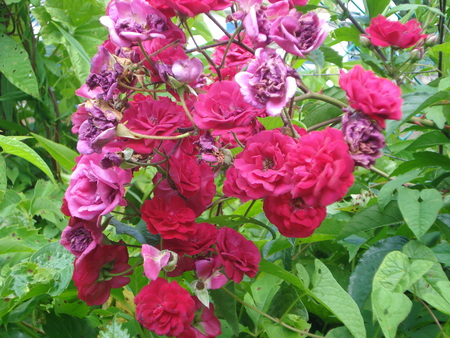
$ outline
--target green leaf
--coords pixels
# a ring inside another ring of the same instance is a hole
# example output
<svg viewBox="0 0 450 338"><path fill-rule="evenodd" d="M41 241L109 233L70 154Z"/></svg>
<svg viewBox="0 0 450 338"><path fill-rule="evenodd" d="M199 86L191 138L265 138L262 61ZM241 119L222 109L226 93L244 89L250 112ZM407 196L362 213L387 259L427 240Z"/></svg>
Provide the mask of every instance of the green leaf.
<svg viewBox="0 0 450 338"><path fill-rule="evenodd" d="M215 310L217 315L225 319L231 327L235 336L238 336L239 332L239 321L237 316L236 307L236 300L228 295L226 292L221 289L214 290L210 290L210 295L214 302ZM234 284L230 284L228 286L224 286L231 292L234 293Z"/></svg>
<svg viewBox="0 0 450 338"><path fill-rule="evenodd" d="M305 292L305 291L308 292L307 288L299 278L293 274L280 267L279 266L264 259L261 259L259 267L259 271L268 273L281 278L285 281Z"/></svg>
<svg viewBox="0 0 450 338"><path fill-rule="evenodd" d="M431 51L436 52L442 52L447 54L450 53L450 42L446 42L441 44L433 46L431 49Z"/></svg>
<svg viewBox="0 0 450 338"><path fill-rule="evenodd" d="M322 45L320 48L320 49L323 53L325 61L332 63L340 67L342 67L342 64L343 58L337 51L330 47L326 45Z"/></svg>
<svg viewBox="0 0 450 338"><path fill-rule="evenodd" d="M417 238L421 238L428 230L432 225L436 219L439 211L443 205L442 197L439 191L435 189L425 189L421 191L411 189L403 187L398 187L398 204L405 221L410 229L413 231Z"/></svg>
<svg viewBox="0 0 450 338"><path fill-rule="evenodd" d="M355 45L359 46L360 44L360 36L361 32L355 27L353 26L349 26L351 27L340 27L334 30L333 32L335 36L336 40L334 40L330 46L344 41L350 41L354 43Z"/></svg>
<svg viewBox="0 0 450 338"><path fill-rule="evenodd" d="M36 76L32 68L29 58L29 56L23 46L4 33L0 33L0 44L2 48L0 48L0 73L3 73L11 83L24 92L38 99L40 99L38 84Z"/></svg>
<svg viewBox="0 0 450 338"><path fill-rule="evenodd" d="M71 172L76 164L75 159L79 154L71 149L61 144L56 143L41 136L33 133L30 134L38 141L40 145L46 149L55 160L67 171Z"/></svg>
<svg viewBox="0 0 450 338"><path fill-rule="evenodd" d="M372 302L372 306L374 314L380 324L383 332L386 337L394 337L398 326L406 317L410 311L413 303L403 293L425 274L433 265L431 261L420 259L415 259L411 260L406 254L398 251L391 251L384 259L375 275L373 282Z"/></svg>
<svg viewBox="0 0 450 338"><path fill-rule="evenodd" d="M378 195L378 203L381 211L391 201L393 196L393 192L398 188L404 184L418 177L418 171L414 171L407 174L397 177L383 185Z"/></svg>
<svg viewBox="0 0 450 338"><path fill-rule="evenodd" d="M99 332L98 338L108 338L112 337L117 338L129 338L131 337L128 332L126 328L124 328L119 324L115 318L106 326L106 328L105 329Z"/></svg>
<svg viewBox="0 0 450 338"><path fill-rule="evenodd" d="M373 245L362 255L350 277L350 280L348 290L349 293L361 309L372 290L372 284L374 276L386 255L395 250L401 250L404 245L408 242L407 238L399 236L387 238L379 241Z"/></svg>
<svg viewBox="0 0 450 338"><path fill-rule="evenodd" d="M250 289L251 289L251 293L246 293L244 297L244 301L252 305L263 312L267 313L273 299L279 290L280 289L280 285L283 281L282 279L276 276L269 274L262 273L264 274L259 274L258 278L252 282ZM252 320L257 327L261 318L261 314L250 309L246 308L247 313Z"/></svg>
<svg viewBox="0 0 450 338"><path fill-rule="evenodd" d="M282 127L284 124L281 118L279 117L271 116L267 116L269 117L257 117L258 121L259 120L266 130L270 130Z"/></svg>
<svg viewBox="0 0 450 338"><path fill-rule="evenodd" d="M17 140L13 137L9 137L0 135L0 147L2 147L4 152L23 158L36 166L40 169L55 183L56 182L52 173L46 162L38 155L35 151L25 144Z"/></svg>
<svg viewBox="0 0 450 338"><path fill-rule="evenodd" d="M356 303L351 297L339 284L335 279L327 267L320 260L316 259L315 262L315 270L312 279L312 283L313 287L311 291L315 298L335 315L349 330L355 337L365 337L366 333L363 319L360 311Z"/></svg>
<svg viewBox="0 0 450 338"><path fill-rule="evenodd" d="M383 14L386 18L400 11L413 11L419 8L425 9L438 15L443 16L444 14L437 8L432 7L427 5L415 4L402 4L391 8Z"/></svg>
<svg viewBox="0 0 450 338"><path fill-rule="evenodd" d="M403 218L396 202L392 200L381 212L379 206L375 204L355 215L346 225L337 239L342 239L354 234L358 234L360 232L390 225L399 224L403 222Z"/></svg>
<svg viewBox="0 0 450 338"><path fill-rule="evenodd" d="M91 60L85 50L79 42L63 28L58 24L54 21L53 23L65 38L69 43L81 57L83 61L87 63L88 67L90 67L90 62Z"/></svg>
<svg viewBox="0 0 450 338"><path fill-rule="evenodd" d="M411 151L415 151L419 149L423 149L435 146L442 145L450 143L450 141L442 132L436 131L432 131L434 132L428 132L421 135L416 139L408 146L403 150Z"/></svg>
<svg viewBox="0 0 450 338"><path fill-rule="evenodd" d="M43 324L43 328L47 336L52 337L97 337L98 330L90 326L88 320L85 318L82 319L70 316L71 315L62 315L58 316L52 313L45 313L45 324Z"/></svg>
<svg viewBox="0 0 450 338"><path fill-rule="evenodd" d="M364 0L364 3L366 11L365 12L369 14L370 18L373 18L382 13L389 4L391 0Z"/></svg>
<svg viewBox="0 0 450 338"><path fill-rule="evenodd" d="M422 168L441 167L442 169L450 171L450 159L446 156L433 152L418 152L413 154L414 160L409 161L402 163L392 172L391 176L401 175L405 173L418 168Z"/></svg>

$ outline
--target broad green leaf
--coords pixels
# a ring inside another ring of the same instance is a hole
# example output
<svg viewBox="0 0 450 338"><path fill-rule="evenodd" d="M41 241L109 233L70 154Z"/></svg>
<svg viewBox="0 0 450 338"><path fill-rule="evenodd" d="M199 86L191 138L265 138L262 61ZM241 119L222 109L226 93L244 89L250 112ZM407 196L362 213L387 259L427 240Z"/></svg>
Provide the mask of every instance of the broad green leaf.
<svg viewBox="0 0 450 338"><path fill-rule="evenodd" d="M420 8L427 10L441 16L445 15L437 8L432 7L428 5L414 4L402 4L397 6L393 7L386 11L383 15L386 17L388 17L392 15L401 11L412 11L417 9Z"/></svg>
<svg viewBox="0 0 450 338"><path fill-rule="evenodd" d="M78 41L63 28L58 24L55 22L53 23L65 38L69 43L81 57L83 61L87 63L88 67L90 67L90 58L84 49Z"/></svg>
<svg viewBox="0 0 450 338"><path fill-rule="evenodd" d="M391 201L393 196L393 192L398 188L404 184L418 177L418 171L414 171L407 174L397 177L383 185L379 192L378 197L378 205L382 211L386 205Z"/></svg>
<svg viewBox="0 0 450 338"><path fill-rule="evenodd" d="M450 42L445 42L445 43L433 46L431 49L434 52L442 52L447 54L450 53Z"/></svg>
<svg viewBox="0 0 450 338"><path fill-rule="evenodd" d="M75 159L79 154L71 149L61 144L56 143L41 136L37 134L31 133L32 136L38 141L41 146L45 148L56 161L65 169L70 173L76 164Z"/></svg>
<svg viewBox="0 0 450 338"><path fill-rule="evenodd" d="M6 192L7 186L6 166L6 163L4 157L0 155L0 201L2 201L4 196Z"/></svg>
<svg viewBox="0 0 450 338"><path fill-rule="evenodd" d="M221 289L217 289L215 290L210 290L210 295L214 302L215 310L218 316L224 318L231 327L233 332L236 337L239 333L239 322L236 310L236 300L228 295L226 292ZM230 284L225 286L230 292L234 293L234 284Z"/></svg>
<svg viewBox="0 0 450 338"><path fill-rule="evenodd" d="M436 219L439 211L443 205L442 197L439 191L435 189L414 190L404 187L398 187L398 204L405 221L410 229L413 231L417 238L421 238L428 230L432 225Z"/></svg>
<svg viewBox="0 0 450 338"><path fill-rule="evenodd" d="M315 269L312 278L312 283L313 287L311 291L315 298L335 315L349 330L355 337L365 337L366 333L363 318L357 305L351 297L339 284L335 279L327 267L320 260L316 259L315 262Z"/></svg>
<svg viewBox="0 0 450 338"><path fill-rule="evenodd" d="M97 337L98 329L94 329L86 318L82 319L63 314L58 316L53 313L48 313L44 312L45 316L45 321L43 325L43 328L48 337Z"/></svg>
<svg viewBox="0 0 450 338"><path fill-rule="evenodd" d="M348 291L360 308L362 308L366 300L369 296L372 290L372 284L374 276L386 255L395 250L401 250L404 245L409 241L406 237L396 236L381 240L370 247L361 257L350 277L350 281Z"/></svg>
<svg viewBox="0 0 450 338"><path fill-rule="evenodd" d="M353 26L349 26L351 27L340 27L336 29L332 32L335 36L335 40L330 44L330 46L336 44L340 42L349 41L353 42L355 45L359 46L360 44L360 36L361 32L355 27Z"/></svg>
<svg viewBox="0 0 450 338"><path fill-rule="evenodd" d="M433 251L420 242L418 241L412 241L403 247L403 252L409 257L413 259L427 260L433 264L430 270L421 277L413 286L411 290L414 294L445 314L450 315L450 282L446 274L439 263Z"/></svg>
<svg viewBox="0 0 450 338"><path fill-rule="evenodd" d="M55 183L55 179L50 169L47 164L35 151L25 144L19 141L12 137L0 135L0 147L2 147L4 152L23 158L36 166L40 169Z"/></svg>
<svg viewBox="0 0 450 338"><path fill-rule="evenodd" d="M357 214L349 221L340 234L336 239L342 239L354 234L358 234L360 232L377 228L396 224L400 224L404 221L401 213L396 202L392 200L385 208L382 212L377 204L373 205L364 210Z"/></svg>
<svg viewBox="0 0 450 338"><path fill-rule="evenodd" d="M306 336L301 333L295 332L284 327L265 318L262 325L266 331L268 338L281 338L279 337L288 338L301 338ZM311 326L307 321L299 316L292 314L288 314L283 318L283 322L290 326L303 331L308 332Z"/></svg>
<svg viewBox="0 0 450 338"><path fill-rule="evenodd" d="M108 338L112 337L117 338L131 338L130 334L129 334L127 329L122 327L122 325L118 323L116 319L114 318L105 328L105 329L99 332L98 338Z"/></svg>
<svg viewBox="0 0 450 338"><path fill-rule="evenodd" d="M418 168L422 168L441 167L442 169L450 171L450 159L446 156L433 152L418 152L413 154L414 160L408 161L400 164L394 171L391 176L401 175L410 171Z"/></svg>
<svg viewBox="0 0 450 338"><path fill-rule="evenodd" d="M270 116L266 117L257 117L258 121L259 120L266 130L270 130L282 127L284 124L282 120L279 116L277 117L273 116Z"/></svg>
<svg viewBox="0 0 450 338"><path fill-rule="evenodd" d="M377 16L382 13L389 4L391 0L364 0L364 3L366 11L365 12L369 14L370 18L373 18Z"/></svg>
<svg viewBox="0 0 450 338"><path fill-rule="evenodd" d="M384 259L373 279L372 304L373 312L379 323L385 336L389 338L395 336L399 324L406 318L412 307L412 303L404 293L409 288L427 272L434 264L428 260L418 259L411 260L405 253L397 251L391 251Z"/></svg>
<svg viewBox="0 0 450 338"><path fill-rule="evenodd" d="M244 301L252 305L266 314L268 312L270 305L273 299L279 290L280 289L280 285L283 281L282 279L276 276L269 274L262 273L264 274L259 274L258 278L252 282L250 289L252 294L248 293L244 296ZM261 318L260 314L248 308L246 308L247 313L254 323L257 327Z"/></svg>
<svg viewBox="0 0 450 338"><path fill-rule="evenodd" d="M268 314L277 318L281 318L289 313L297 315L306 320L310 318L307 310L305 306L301 300L296 288L288 283L283 283L280 289L272 301L268 310Z"/></svg>
<svg viewBox="0 0 450 338"><path fill-rule="evenodd" d="M432 249L435 254L438 261L446 266L450 266L450 247L449 243L441 243L432 248Z"/></svg>
<svg viewBox="0 0 450 338"><path fill-rule="evenodd" d="M403 150L411 151L415 151L419 149L423 150L423 149L435 146L442 145L450 143L450 141L442 132L436 131L432 131L434 132L428 132L421 135L416 139L407 147Z"/></svg>
<svg viewBox="0 0 450 338"><path fill-rule="evenodd" d="M332 63L340 67L342 67L343 58L337 51L330 47L326 45L322 45L320 48L324 56L325 61Z"/></svg>
<svg viewBox="0 0 450 338"><path fill-rule="evenodd" d="M38 99L40 99L38 84L35 73L33 71L29 58L29 56L23 46L4 33L0 33L0 70L11 83L24 92Z"/></svg>
<svg viewBox="0 0 450 338"><path fill-rule="evenodd" d="M309 292L307 288L299 278L293 274L287 271L279 266L264 259L261 259L259 267L259 271L268 273L281 278L285 281L298 288L304 292Z"/></svg>
<svg viewBox="0 0 450 338"><path fill-rule="evenodd" d="M78 299L72 302L67 300L58 299L54 299L54 310L57 315L64 314L68 314L74 317L81 318L85 318L90 311L90 307L83 301Z"/></svg>

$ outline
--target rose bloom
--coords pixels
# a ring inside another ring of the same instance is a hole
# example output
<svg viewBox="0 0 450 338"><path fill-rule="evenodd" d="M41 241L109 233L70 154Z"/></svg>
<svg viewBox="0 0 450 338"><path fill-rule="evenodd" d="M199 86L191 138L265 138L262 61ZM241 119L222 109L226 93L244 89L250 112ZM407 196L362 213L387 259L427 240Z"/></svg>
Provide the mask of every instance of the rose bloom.
<svg viewBox="0 0 450 338"><path fill-rule="evenodd" d="M212 10L219 10L224 9L231 6L230 0L165 0L164 2L168 7L172 8L175 12L192 17L202 13L206 13Z"/></svg>
<svg viewBox="0 0 450 338"><path fill-rule="evenodd" d="M332 128L328 128L324 130L311 132L301 137L298 142L297 146L289 152L286 163L290 173L293 186L291 193L294 198L301 197L306 205L313 207L319 206L324 207L342 199L345 195L349 187L353 184L354 180L352 172L354 167L354 163L348 152L348 146L344 140L343 134L340 130Z"/></svg>
<svg viewBox="0 0 450 338"><path fill-rule="evenodd" d="M194 318L195 303L190 294L175 281L169 283L166 279L158 278L148 285L144 286L135 298L136 310L136 318L144 327L158 335L178 336L189 327Z"/></svg>
<svg viewBox="0 0 450 338"><path fill-rule="evenodd" d="M192 324L188 327L186 331L182 332L177 338L211 338L219 336L222 333L221 328L221 324L218 318L214 314L214 306L211 302L209 307L204 306L197 297L194 296L193 298L195 302L195 309L196 315Z"/></svg>
<svg viewBox="0 0 450 338"><path fill-rule="evenodd" d="M353 109L361 112L378 122L380 126L384 129L386 125L385 122L386 119L400 120L402 117L402 106L403 100L401 97L401 89L394 83L387 79L378 77L371 71L366 71L361 65L357 65L347 73L341 69L339 84L346 93L349 104Z"/></svg>
<svg viewBox="0 0 450 338"><path fill-rule="evenodd" d="M195 214L192 209L188 208L184 199L178 196L174 196L168 200L163 199L155 196L153 199L145 201L141 208L142 218L146 223L149 231L153 234L160 234L163 239L170 239L177 238L183 240L187 240L189 237L197 232L197 225L195 222Z"/></svg>
<svg viewBox="0 0 450 338"><path fill-rule="evenodd" d="M199 100L195 105L195 109L193 113L194 120L197 126L202 129L213 129L213 136L221 135L230 131L237 133L243 132L256 116L261 115L261 110L256 109L251 105L245 101L243 96L240 91L240 87L235 81L224 81L214 83L209 89L208 94L199 94Z"/></svg>
<svg viewBox="0 0 450 338"><path fill-rule="evenodd" d="M255 51L255 59L249 65L247 71L236 74L235 79L241 88L241 92L244 96L245 100L257 108L266 108L267 113L272 116L280 115L281 111L287 103L295 94L297 86L295 78L289 74L294 71L287 67L280 56L274 52L269 55L266 50L260 48Z"/></svg>
<svg viewBox="0 0 450 338"><path fill-rule="evenodd" d="M261 258L259 250L252 241L248 240L234 229L223 227L219 231L216 248L217 248L218 256L225 268L226 275L236 283L238 283L242 281L244 274L252 278L256 276Z"/></svg>
<svg viewBox="0 0 450 338"><path fill-rule="evenodd" d="M110 295L111 288L117 288L122 287L129 283L130 278L125 276L132 274L132 270L121 276L110 277L104 273L119 274L129 269L128 258L128 252L126 246L116 245L97 245L95 249L75 260L74 265L73 281L78 290L78 298L86 302L88 306L96 305L100 305L106 302Z"/></svg>
<svg viewBox="0 0 450 338"><path fill-rule="evenodd" d="M167 239L163 241L163 245L164 249L176 252L177 254L181 256L185 254L191 256L198 255L211 250L212 245L216 243L218 233L218 229L214 225L207 223L198 223L198 231L194 234L190 235L187 240L182 240L175 238L171 239Z"/></svg>
<svg viewBox="0 0 450 338"><path fill-rule="evenodd" d="M166 35L170 35L172 30L178 30L178 27L162 13L143 0L132 0L128 1L122 0L112 0L107 7L107 16L101 16L100 21L104 26L108 28L110 40L118 46L123 47L130 47L135 43L153 38L166 38Z"/></svg>
<svg viewBox="0 0 450 338"><path fill-rule="evenodd" d="M100 223L101 217L88 221L75 217L71 217L68 226L62 231L60 244L77 257L79 257L87 254L91 251L98 245L102 243L103 235Z"/></svg>
<svg viewBox="0 0 450 338"><path fill-rule="evenodd" d="M294 8L294 6L303 6L307 5L307 4L309 0L288 0L290 5L290 8ZM270 3L275 3L284 1L286 0L269 0Z"/></svg>
<svg viewBox="0 0 450 338"><path fill-rule="evenodd" d="M116 167L112 167L105 170L100 166L100 162L103 158L102 154L95 154L83 155L76 158L77 165L72 174L70 182L64 196L65 202L69 216L77 217L88 221L93 219L100 215L104 215L112 211L117 205L126 206L126 201L124 198L125 190L124 185L130 182L132 177L132 173L126 170Z"/></svg>
<svg viewBox="0 0 450 338"><path fill-rule="evenodd" d="M422 29L419 22L415 19L411 20L404 24L399 21L389 21L384 16L380 15L371 20L370 26L366 29L367 35L364 35L369 38L372 44L382 47L393 46L404 49L415 45L428 36L422 33Z"/></svg>
<svg viewBox="0 0 450 338"><path fill-rule="evenodd" d="M278 130L267 130L259 133L249 139L244 150L236 156L234 164L235 171L227 175L227 179L224 184L224 193L229 194L230 192L231 196L241 197L232 193L236 190L234 186L245 193L250 199L257 199L269 196L277 196L286 193L292 189L292 183L285 164L287 155L295 145L295 141L290 136L284 135Z"/></svg>
<svg viewBox="0 0 450 338"><path fill-rule="evenodd" d="M283 49L289 53L299 56L303 58L312 51L320 47L327 36L327 25L325 20L319 18L315 12L310 12L303 14L292 9L287 16L278 17L272 25L270 31L270 38L274 41Z"/></svg>
<svg viewBox="0 0 450 338"><path fill-rule="evenodd" d="M326 216L326 207L322 207L318 206L312 207L304 204L301 198L293 199L290 193L277 197L268 197L264 199L263 209L269 221L276 226L281 234L287 237L302 238L311 236L315 229L319 226Z"/></svg>

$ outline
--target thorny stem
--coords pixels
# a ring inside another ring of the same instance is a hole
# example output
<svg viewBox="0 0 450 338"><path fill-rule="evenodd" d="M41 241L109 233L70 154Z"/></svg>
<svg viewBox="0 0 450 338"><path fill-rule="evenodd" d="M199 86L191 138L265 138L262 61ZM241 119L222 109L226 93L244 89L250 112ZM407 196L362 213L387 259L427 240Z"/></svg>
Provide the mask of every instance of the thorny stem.
<svg viewBox="0 0 450 338"><path fill-rule="evenodd" d="M289 115L283 110L281 113L281 117L286 127L287 126L289 128L292 134L292 138L293 137L296 139L300 138L299 137L299 135L295 129L292 123L292 121Z"/></svg>
<svg viewBox="0 0 450 338"><path fill-rule="evenodd" d="M277 323L290 330L298 333L302 335L318 338L324 338L324 337L300 330L285 323L279 319L271 316L251 305L242 300L230 291L224 287L221 289L223 290L236 300L246 307L269 319L274 322Z"/></svg>

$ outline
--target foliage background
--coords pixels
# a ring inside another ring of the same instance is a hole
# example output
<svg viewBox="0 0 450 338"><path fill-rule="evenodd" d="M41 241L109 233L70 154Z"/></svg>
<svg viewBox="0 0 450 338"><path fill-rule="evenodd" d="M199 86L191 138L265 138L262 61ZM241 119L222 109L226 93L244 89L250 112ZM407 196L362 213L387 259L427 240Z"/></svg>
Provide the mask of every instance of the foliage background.
<svg viewBox="0 0 450 338"><path fill-rule="evenodd" d="M263 215L261 203L239 205L236 200L224 207L224 215L206 221L237 227L258 245L264 257L257 280L248 279L228 291L240 300L230 297L225 290L216 290L212 295L224 331L223 336L295 337L301 336L276 322L275 318L295 328L312 332L309 336L346 337L356 336L442 337L450 335L450 245L449 149L450 99L450 41L447 37L449 8L445 1L406 1L367 0L351 13L343 11L339 0L311 1L305 10L322 8L329 12L332 31L323 46L305 61L299 60L295 64L308 87L344 101L346 96L337 86L338 70L362 63L372 68L379 76L395 78L401 74L391 71L408 60L409 52L400 53L387 66L370 50L359 44L360 33L354 23L366 27L371 19L381 13L396 15L404 21L414 16L421 22L427 34L438 34L438 44L428 49L423 59L411 65L402 87L404 101L402 121L390 121L386 130L387 146L384 150L385 156L376 162L377 172L361 169L356 170L356 182L346 199L330 208L328 217L312 237L297 240L276 236L258 226L258 222L270 225ZM105 0L0 0L0 145L3 150L0 156L0 334L4 337L80 337L108 337L151 336L135 321L133 298L146 282L139 267L133 274L130 285L122 290L113 290L111 300L104 306L89 307L78 299L71 279L73 256L57 243L67 221L60 211L62 196L74 163L76 138L71 134L70 117L81 100L73 94L89 75L90 59L107 36L107 31L98 21L106 6ZM301 122L310 127L340 115L341 110L321 101L309 100L303 102ZM142 171L127 194L143 197L150 188L150 173ZM208 43L214 40L202 15L189 22ZM265 120L266 127L275 129L277 121ZM109 235L114 239L121 238L112 227ZM343 53L336 52L331 46L339 46ZM137 249L130 257L140 255ZM133 244L129 236L121 236Z"/></svg>

